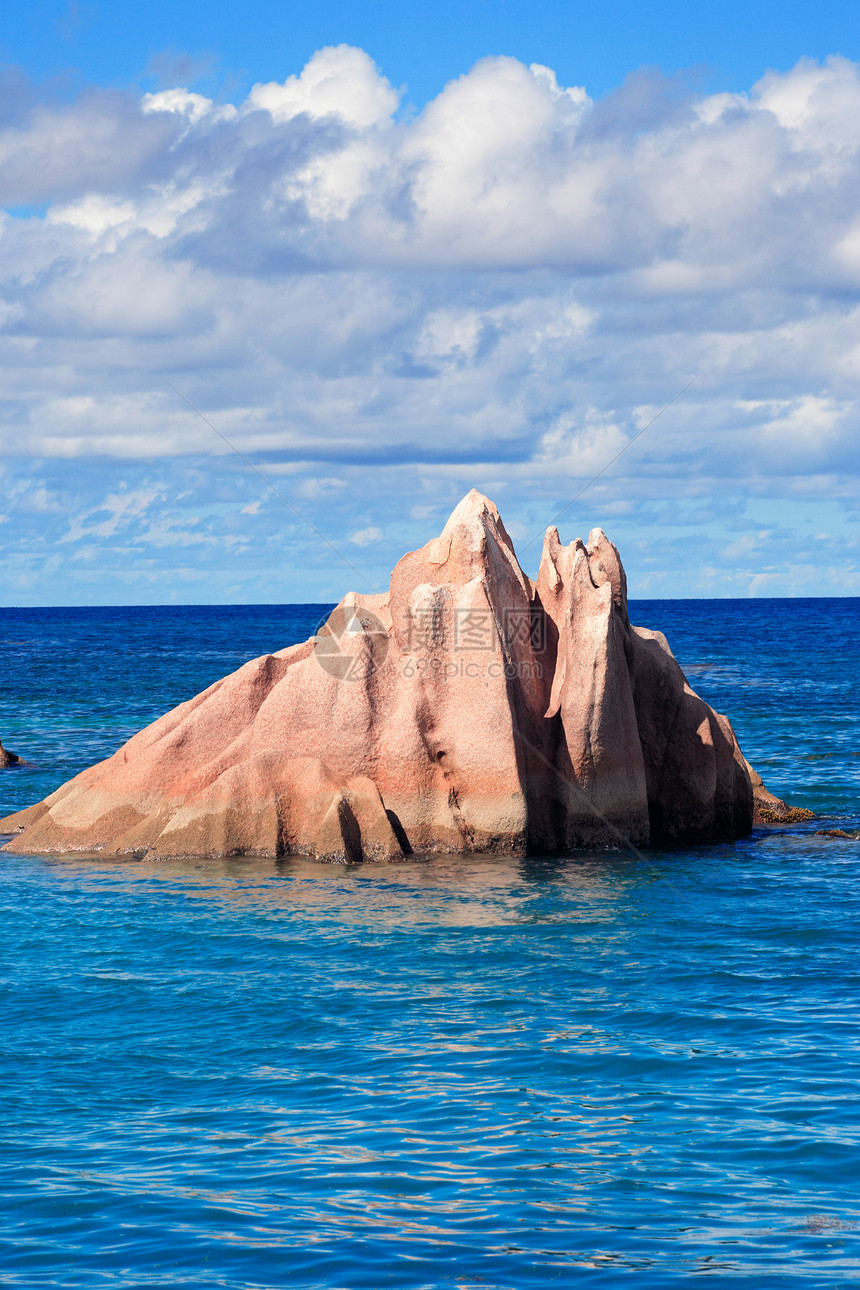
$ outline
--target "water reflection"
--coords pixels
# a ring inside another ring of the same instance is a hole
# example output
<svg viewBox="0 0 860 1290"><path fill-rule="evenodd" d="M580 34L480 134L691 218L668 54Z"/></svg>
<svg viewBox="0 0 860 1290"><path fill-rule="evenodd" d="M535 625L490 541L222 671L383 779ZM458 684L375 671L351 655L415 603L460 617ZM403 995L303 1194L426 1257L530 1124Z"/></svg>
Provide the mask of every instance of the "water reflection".
<svg viewBox="0 0 860 1290"><path fill-rule="evenodd" d="M0 863L32 863L46 866L59 882L92 887L154 888L201 901L259 909L260 913L336 918L353 924L369 922L391 927L435 924L456 927L496 927L564 921L609 923L661 880L655 870L633 857L607 851L579 854L574 858L539 857L526 859L476 855L418 857L396 864L328 865L298 857L275 859L245 857L157 861L99 856L0 857Z"/></svg>

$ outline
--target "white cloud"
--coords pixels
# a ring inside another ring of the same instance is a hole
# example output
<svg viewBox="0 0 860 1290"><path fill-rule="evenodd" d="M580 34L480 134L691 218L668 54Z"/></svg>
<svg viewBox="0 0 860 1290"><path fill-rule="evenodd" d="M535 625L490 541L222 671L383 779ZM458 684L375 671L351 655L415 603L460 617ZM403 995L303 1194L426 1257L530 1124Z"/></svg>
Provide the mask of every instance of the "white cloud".
<svg viewBox="0 0 860 1290"><path fill-rule="evenodd" d="M197 208L203 200L216 194L217 184L213 183L209 188L172 182L150 187L147 192L136 200L117 201L100 194L92 194L73 202L51 206L45 217L49 224L69 225L89 235L95 245L95 254L115 253L120 241L143 230L161 240L173 233L182 217Z"/></svg>
<svg viewBox="0 0 860 1290"><path fill-rule="evenodd" d="M353 544L363 548L381 540L384 535L382 530L375 526L369 526L351 534L349 541Z"/></svg>
<svg viewBox="0 0 860 1290"><path fill-rule="evenodd" d="M107 538L113 536L121 526L144 515L158 495L155 490L138 490L108 495L96 509L71 519L67 533L58 539L60 543L77 542L84 538L91 539L95 537Z"/></svg>
<svg viewBox="0 0 860 1290"><path fill-rule="evenodd" d="M190 127L208 118L215 121L230 120L236 117L237 109L231 104L217 105L211 100L201 95L178 87L159 92L145 94L141 100L141 106L144 113L159 112L172 112L187 118Z"/></svg>
<svg viewBox="0 0 860 1290"><path fill-rule="evenodd" d="M537 469L551 473L560 473L586 481L604 469L607 463L626 450L631 440L623 433L618 425L607 421L591 408L580 421L567 414L562 415L542 437L539 452L535 455L534 464Z"/></svg>
<svg viewBox="0 0 860 1290"><path fill-rule="evenodd" d="M468 361L473 360L481 336L482 324L481 314L474 310L446 308L435 311L427 315L416 342L415 351L417 356L435 361L449 359Z"/></svg>
<svg viewBox="0 0 860 1290"><path fill-rule="evenodd" d="M399 96L387 80L379 74L372 60L363 50L343 44L318 50L299 75L291 75L282 83L256 84L251 91L244 109L267 111L275 121L286 122L301 113L316 119L334 114L360 130L387 120L399 106Z"/></svg>

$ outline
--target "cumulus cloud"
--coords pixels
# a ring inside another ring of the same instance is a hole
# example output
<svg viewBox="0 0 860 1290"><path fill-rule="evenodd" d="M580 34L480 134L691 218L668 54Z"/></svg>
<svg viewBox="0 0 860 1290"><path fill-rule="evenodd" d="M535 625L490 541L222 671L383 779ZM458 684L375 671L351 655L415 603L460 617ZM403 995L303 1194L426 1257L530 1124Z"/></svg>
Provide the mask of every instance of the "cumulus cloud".
<svg viewBox="0 0 860 1290"><path fill-rule="evenodd" d="M184 473L223 471L229 449L164 383L166 377L252 460L288 486L330 536L386 564L465 488L475 483L510 497L513 525L530 534L627 444L694 375L697 383L591 490L638 548L650 522L696 524L725 585L779 586L756 562L782 551L782 526L754 522L765 498L838 507L810 524L810 535L838 527L850 554L860 460L857 402L860 356L860 79L856 64L838 57L767 74L745 94L695 95L653 73L636 73L614 93L593 102L584 86L561 87L552 68L489 57L452 82L418 114L400 114L401 96L365 52L341 44L232 105L180 87L141 96L93 89L63 105L20 92L20 109L0 125L0 183L7 213L0 217L0 431L5 452L35 489L47 489L37 462L85 461L110 515L94 519L93 499L69 497L68 542L110 543L126 532L153 549L217 539L217 530L169 520L176 493L164 478L142 510L127 499L150 497L150 481L125 491L115 474L126 462ZM253 531L275 550L278 519L252 493L235 500L235 524L222 541L236 551ZM853 553L838 578L854 577Z"/></svg>
<svg viewBox="0 0 860 1290"><path fill-rule="evenodd" d="M210 122L235 119L238 114L233 104L217 105L204 96L181 88L175 88L167 90L145 94L140 101L143 113L174 113L186 119L190 128L207 118Z"/></svg>
<svg viewBox="0 0 860 1290"><path fill-rule="evenodd" d="M257 109L267 111L277 122L287 122L301 113L316 118L332 115L338 116L358 129L366 129L388 120L399 105L399 96L384 77L380 75L371 59L363 50L343 44L318 51L299 75L291 75L282 83L255 84L244 107L248 111Z"/></svg>

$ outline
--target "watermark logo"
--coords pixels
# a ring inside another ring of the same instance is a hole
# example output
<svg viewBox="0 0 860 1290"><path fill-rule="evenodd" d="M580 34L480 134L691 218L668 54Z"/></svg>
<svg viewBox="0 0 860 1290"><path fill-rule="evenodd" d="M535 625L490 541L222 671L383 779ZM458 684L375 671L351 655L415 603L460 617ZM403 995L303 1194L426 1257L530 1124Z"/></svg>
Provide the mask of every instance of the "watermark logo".
<svg viewBox="0 0 860 1290"><path fill-rule="evenodd" d="M405 616L403 633L405 650L399 666L404 678L484 680L500 678L528 681L544 676L539 654L545 646L543 616L532 616L527 609L504 609L496 615L491 609L455 607L452 614L443 614L438 607L410 612ZM313 640L314 655L321 668L338 681L361 681L380 668L388 656L391 641L387 627L372 611L361 605L340 605L321 623Z"/></svg>
<svg viewBox="0 0 860 1290"><path fill-rule="evenodd" d="M319 627L314 638L314 656L324 671L339 681L361 681L381 666L387 655L390 641L387 629L378 617L363 606L339 605Z"/></svg>
<svg viewBox="0 0 860 1290"><path fill-rule="evenodd" d="M417 657L409 655L404 658L400 671L404 678L444 679L465 678L469 680L516 679L526 681L542 679L544 672L541 662L532 659L515 661L495 657L489 661L480 661L469 656Z"/></svg>

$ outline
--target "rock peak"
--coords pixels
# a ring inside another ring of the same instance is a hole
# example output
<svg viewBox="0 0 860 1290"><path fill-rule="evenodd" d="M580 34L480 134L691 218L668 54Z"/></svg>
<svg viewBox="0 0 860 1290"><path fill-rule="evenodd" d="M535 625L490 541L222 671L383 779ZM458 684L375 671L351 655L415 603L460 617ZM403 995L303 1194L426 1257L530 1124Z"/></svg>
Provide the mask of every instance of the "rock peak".
<svg viewBox="0 0 860 1290"><path fill-rule="evenodd" d="M462 522L469 518L490 515L498 524L500 520L500 514L494 502L485 495L473 488L464 496L451 513L445 527L454 523Z"/></svg>
<svg viewBox="0 0 860 1290"><path fill-rule="evenodd" d="M437 585L443 582L463 584L477 577L483 579L493 596L492 589L514 580L524 596L531 598L532 586L518 563L512 541L505 528L497 508L490 499L473 488L454 508L438 538L432 539L424 548L403 557L392 574L391 586L394 596L410 581Z"/></svg>

